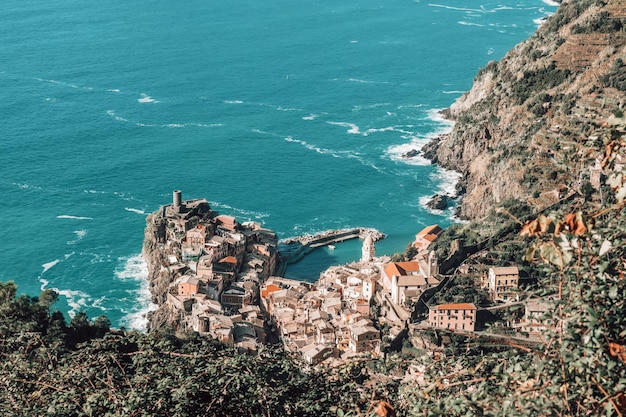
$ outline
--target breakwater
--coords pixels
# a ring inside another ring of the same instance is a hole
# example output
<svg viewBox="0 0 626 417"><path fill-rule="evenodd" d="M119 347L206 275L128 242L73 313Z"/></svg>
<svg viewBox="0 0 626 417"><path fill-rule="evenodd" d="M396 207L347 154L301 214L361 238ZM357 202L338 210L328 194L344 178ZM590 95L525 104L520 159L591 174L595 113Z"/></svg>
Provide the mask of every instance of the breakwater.
<svg viewBox="0 0 626 417"><path fill-rule="evenodd" d="M275 272L276 275L283 276L287 266L298 262L305 256L320 247L330 245L357 238L364 238L369 235L375 241L383 239L386 235L375 229L358 227L360 228L334 229L325 231L311 235L306 235L289 238L280 241L278 246L279 252L279 263Z"/></svg>

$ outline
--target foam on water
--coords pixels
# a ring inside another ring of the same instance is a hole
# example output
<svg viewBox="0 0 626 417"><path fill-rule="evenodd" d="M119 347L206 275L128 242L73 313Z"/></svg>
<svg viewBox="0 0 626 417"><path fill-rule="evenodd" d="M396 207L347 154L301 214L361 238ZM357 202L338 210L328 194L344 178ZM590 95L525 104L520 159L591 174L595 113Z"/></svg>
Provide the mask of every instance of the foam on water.
<svg viewBox="0 0 626 417"><path fill-rule="evenodd" d="M145 210L133 208L125 207L125 210L129 212L132 212L137 214L144 215L145 214Z"/></svg>
<svg viewBox="0 0 626 417"><path fill-rule="evenodd" d="M261 219L265 218L270 217L270 213L258 212L260 211L247 210L233 207L230 205L223 203L211 201L210 204L211 207L218 210L226 210L235 215L236 216L245 216L248 220ZM241 221L241 219L238 220Z"/></svg>
<svg viewBox="0 0 626 417"><path fill-rule="evenodd" d="M374 81L361 79L355 78L348 78L347 81L355 83L368 84L389 84L389 82L385 81Z"/></svg>
<svg viewBox="0 0 626 417"><path fill-rule="evenodd" d="M56 265L62 261L59 259L54 259L56 260L46 263L42 264L43 269L44 270L40 273L43 274Z"/></svg>
<svg viewBox="0 0 626 417"><path fill-rule="evenodd" d="M364 134L360 131L360 130L359 126L353 123L345 122L341 122L327 121L328 124L333 125L344 127L349 127L349 128L346 133L360 135Z"/></svg>
<svg viewBox="0 0 626 417"><path fill-rule="evenodd" d="M82 291L78 290L67 289L51 288L66 299L66 302L70 308L68 314L71 318L77 313L85 309L90 305L90 301L91 297L86 293Z"/></svg>
<svg viewBox="0 0 626 417"><path fill-rule="evenodd" d="M75 234L76 238L72 240L67 241L66 245L73 245L77 243L77 242L81 240L86 236L87 232L87 230L77 230L73 232Z"/></svg>
<svg viewBox="0 0 626 417"><path fill-rule="evenodd" d="M414 142L390 146L386 151L387 156L392 160L410 165L421 166L428 166L432 164L431 161L418 154L411 157L405 157L406 153L417 150L418 151L429 141L425 140L414 141Z"/></svg>
<svg viewBox="0 0 626 417"><path fill-rule="evenodd" d="M58 219L64 219L83 220L93 220L93 218L84 216L65 215L59 215L55 217Z"/></svg>
<svg viewBox="0 0 626 417"><path fill-rule="evenodd" d="M141 255L139 254L125 259L119 259L123 264L122 268L115 271L116 277L121 280L133 280L138 284L139 288L132 292L133 300L132 307L126 310L126 315L121 320L121 324L129 328L143 331L147 329L148 320L147 315L150 311L154 311L157 306L152 303L149 289L147 264Z"/></svg>
<svg viewBox="0 0 626 417"><path fill-rule="evenodd" d="M474 23L471 22L461 21L456 22L461 25L470 26L484 27L486 25L482 24Z"/></svg>
<svg viewBox="0 0 626 417"><path fill-rule="evenodd" d="M437 170L431 176L438 184L438 193L443 194L450 196L456 196L456 186L458 182L462 177L462 174L456 171L449 170L441 167L437 167Z"/></svg>
<svg viewBox="0 0 626 417"><path fill-rule="evenodd" d="M291 137L287 137L283 139L287 142L296 143L301 145L307 149L311 150L319 154L324 155L330 155L336 158L342 158L339 152L333 151L334 150L320 148L314 145L310 144L303 140L295 139Z"/></svg>
<svg viewBox="0 0 626 417"><path fill-rule="evenodd" d="M139 98L136 100L140 103L159 103L159 101L154 99L150 96L145 93L141 93Z"/></svg>
<svg viewBox="0 0 626 417"><path fill-rule="evenodd" d="M459 11L470 12L484 13L487 12L483 9L477 9L467 8L457 7L439 4L435 4L431 3L428 5L431 7L445 8L444 9Z"/></svg>

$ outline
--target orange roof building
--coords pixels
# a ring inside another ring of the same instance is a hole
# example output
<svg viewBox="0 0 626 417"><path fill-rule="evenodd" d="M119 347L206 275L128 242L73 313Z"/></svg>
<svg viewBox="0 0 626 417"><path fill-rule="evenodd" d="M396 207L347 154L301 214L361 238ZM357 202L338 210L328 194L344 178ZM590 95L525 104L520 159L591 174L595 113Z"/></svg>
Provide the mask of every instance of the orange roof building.
<svg viewBox="0 0 626 417"><path fill-rule="evenodd" d="M425 249L440 236L443 231L443 229L436 224L434 225L428 226L418 233L414 242L413 241L413 246L419 249Z"/></svg>
<svg viewBox="0 0 626 417"><path fill-rule="evenodd" d="M389 290L391 289L393 275L394 276L398 277L412 275L416 275L420 273L420 267L418 262L392 262L385 265L382 271L382 277L383 288Z"/></svg>

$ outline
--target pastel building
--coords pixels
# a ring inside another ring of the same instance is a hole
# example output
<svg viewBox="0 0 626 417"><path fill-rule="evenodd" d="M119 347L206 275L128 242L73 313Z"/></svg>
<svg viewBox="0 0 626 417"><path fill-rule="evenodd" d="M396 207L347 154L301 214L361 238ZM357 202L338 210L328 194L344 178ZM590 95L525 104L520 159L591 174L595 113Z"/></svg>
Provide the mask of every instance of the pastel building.
<svg viewBox="0 0 626 417"><path fill-rule="evenodd" d="M383 269L383 285L389 285L390 289L392 302L396 304L403 304L410 300L418 297L427 289L438 285L439 281L435 278L427 275L427 273L421 269L418 262L393 262L386 265Z"/></svg>
<svg viewBox="0 0 626 417"><path fill-rule="evenodd" d="M489 268L488 275L488 287L492 300L497 301L517 300L517 293L519 278L519 271L517 266L511 266L507 267L495 267Z"/></svg>
<svg viewBox="0 0 626 417"><path fill-rule="evenodd" d="M429 310L429 322L432 328L468 331L474 331L475 327L477 307L472 303L459 303L455 304L443 304L432 307Z"/></svg>
<svg viewBox="0 0 626 417"><path fill-rule="evenodd" d="M413 241L413 246L420 250L428 248L428 246L436 240L443 231L443 229L437 225L432 225L425 228L417 234L414 243Z"/></svg>

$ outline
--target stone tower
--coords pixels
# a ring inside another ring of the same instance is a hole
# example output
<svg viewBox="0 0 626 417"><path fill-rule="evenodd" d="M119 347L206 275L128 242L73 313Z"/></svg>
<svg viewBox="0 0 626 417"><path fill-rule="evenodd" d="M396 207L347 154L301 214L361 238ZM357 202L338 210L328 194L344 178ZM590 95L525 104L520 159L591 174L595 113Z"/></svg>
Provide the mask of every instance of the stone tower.
<svg viewBox="0 0 626 417"><path fill-rule="evenodd" d="M370 234L367 234L363 242L361 262L368 262L372 261L375 256L375 252L376 250L373 238Z"/></svg>
<svg viewBox="0 0 626 417"><path fill-rule="evenodd" d="M174 212L180 212L181 207L182 203L182 191L178 190L174 190L176 191L173 191L173 208Z"/></svg>

